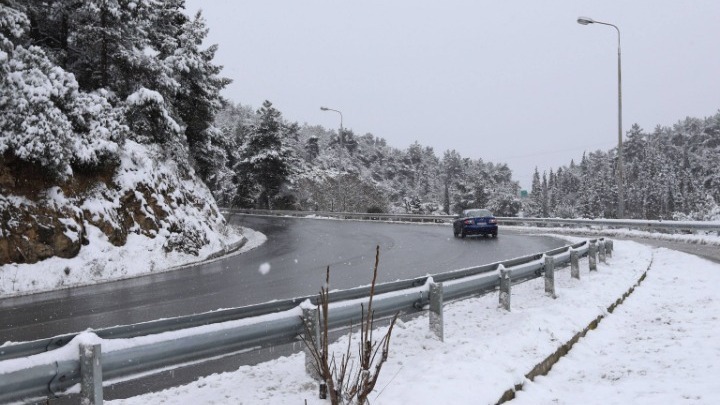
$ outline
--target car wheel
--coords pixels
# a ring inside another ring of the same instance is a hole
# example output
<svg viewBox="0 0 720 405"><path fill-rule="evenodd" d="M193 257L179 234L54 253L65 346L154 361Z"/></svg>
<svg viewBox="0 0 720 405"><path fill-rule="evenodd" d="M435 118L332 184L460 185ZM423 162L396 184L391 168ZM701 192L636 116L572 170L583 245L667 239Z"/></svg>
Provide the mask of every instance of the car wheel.
<svg viewBox="0 0 720 405"><path fill-rule="evenodd" d="M495 238L497 238L498 234L499 233L495 232L493 234L492 232L492 237Z"/></svg>

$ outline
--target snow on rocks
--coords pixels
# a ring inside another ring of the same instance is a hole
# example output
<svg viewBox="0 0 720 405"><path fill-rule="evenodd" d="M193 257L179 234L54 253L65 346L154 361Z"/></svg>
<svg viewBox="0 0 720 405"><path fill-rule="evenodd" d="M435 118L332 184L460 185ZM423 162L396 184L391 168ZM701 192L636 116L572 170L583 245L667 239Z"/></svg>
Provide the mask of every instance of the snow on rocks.
<svg viewBox="0 0 720 405"><path fill-rule="evenodd" d="M182 169L164 156L160 148L127 141L120 155L120 164L106 180L97 179L86 189L75 183L52 186L34 196L0 195L0 206L10 219L0 227L3 237L0 241L0 258L7 256L0 268L0 297L19 295L93 283L155 272L204 259L213 254L237 245L244 238L239 230L228 227L207 187L189 169ZM43 265L32 265L40 259Z"/></svg>

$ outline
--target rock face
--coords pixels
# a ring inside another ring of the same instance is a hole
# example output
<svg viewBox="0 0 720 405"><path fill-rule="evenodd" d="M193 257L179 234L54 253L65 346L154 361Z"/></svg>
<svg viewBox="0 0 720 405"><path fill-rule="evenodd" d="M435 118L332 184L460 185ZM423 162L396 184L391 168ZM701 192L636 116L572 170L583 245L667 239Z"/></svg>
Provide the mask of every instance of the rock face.
<svg viewBox="0 0 720 405"><path fill-rule="evenodd" d="M66 258L71 258L77 255L83 243L87 244L83 218L67 209L55 210L29 203L22 203L18 206L2 206L2 224L0 228L0 264L15 263L34 263L47 258L55 256Z"/></svg>
<svg viewBox="0 0 720 405"><path fill-rule="evenodd" d="M224 227L224 220L206 187L196 179L191 171L182 173L172 164L161 164L153 156L162 156L161 152L153 153L138 145L114 166L87 173L76 173L65 181L46 178L42 170L7 156L0 156L0 265L11 263L34 263L52 257L73 258L89 243L86 226L96 226L114 246L123 246L132 232L153 238L161 235L166 238L165 251L179 251L197 255L201 247L208 243L206 232Z"/></svg>

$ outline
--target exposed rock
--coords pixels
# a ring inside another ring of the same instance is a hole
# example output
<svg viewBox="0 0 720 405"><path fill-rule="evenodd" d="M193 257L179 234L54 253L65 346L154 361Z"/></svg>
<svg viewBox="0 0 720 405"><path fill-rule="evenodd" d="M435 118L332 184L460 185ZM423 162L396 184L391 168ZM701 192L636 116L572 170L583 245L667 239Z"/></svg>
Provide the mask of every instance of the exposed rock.
<svg viewBox="0 0 720 405"><path fill-rule="evenodd" d="M0 196L0 207L2 207L2 222L0 226L0 264L15 263L34 263L54 256L69 258L76 256L80 250L83 242L85 230L81 216L76 215L68 209L57 210L46 206L39 206L29 202L17 204L10 204L6 198Z"/></svg>
<svg viewBox="0 0 720 405"><path fill-rule="evenodd" d="M118 165L77 173L65 181L47 178L43 170L7 156L0 157L0 265L11 263L34 263L55 256L65 258L75 257L88 242L86 226L93 225L102 231L113 245L122 246L127 243L128 235L134 233L154 238L162 232L167 238L164 248L166 252L177 251L198 255L200 249L209 242L204 232L224 222L213 201L207 201L196 195L196 183L157 162L151 152L136 147L125 161ZM186 224L184 218L203 216Z"/></svg>

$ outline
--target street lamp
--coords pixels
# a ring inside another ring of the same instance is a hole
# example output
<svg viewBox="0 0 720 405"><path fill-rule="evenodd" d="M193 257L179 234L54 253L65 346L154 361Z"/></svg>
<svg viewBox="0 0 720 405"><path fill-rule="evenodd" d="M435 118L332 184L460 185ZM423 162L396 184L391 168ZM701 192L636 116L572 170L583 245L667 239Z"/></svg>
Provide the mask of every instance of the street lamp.
<svg viewBox="0 0 720 405"><path fill-rule="evenodd" d="M340 130L339 134L340 140L340 163L343 171L345 170L344 163L344 150L345 146L344 144L343 123L343 119L342 112L338 110L322 106L321 105L320 110L325 111L330 111L337 112L340 116ZM345 196L343 192L343 204L342 211L346 211ZM331 211L334 211L334 199L332 203Z"/></svg>
<svg viewBox="0 0 720 405"><path fill-rule="evenodd" d="M343 123L343 119L342 112L341 111L322 106L319 108L323 111L332 111L337 112L340 116L340 130L341 142L342 140Z"/></svg>
<svg viewBox="0 0 720 405"><path fill-rule="evenodd" d="M342 112L338 110L322 106L319 108L323 111L332 111L337 112L340 116L340 132L339 132L341 147L341 161L344 147L344 143L343 124L343 119Z"/></svg>
<svg viewBox="0 0 720 405"><path fill-rule="evenodd" d="M610 26L616 29L618 36L618 119L618 172L617 176L618 188L618 218L624 218L624 185L622 147L622 96L621 73L621 57L620 34L620 30L616 25L604 22L594 20L588 17L578 17L577 22L582 25L598 24Z"/></svg>

